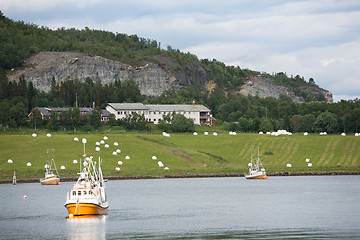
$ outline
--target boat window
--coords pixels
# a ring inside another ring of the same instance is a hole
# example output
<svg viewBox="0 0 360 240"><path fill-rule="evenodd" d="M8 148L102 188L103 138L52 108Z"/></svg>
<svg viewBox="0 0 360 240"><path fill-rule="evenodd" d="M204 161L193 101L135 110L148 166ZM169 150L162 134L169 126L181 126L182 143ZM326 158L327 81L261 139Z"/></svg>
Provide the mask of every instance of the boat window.
<svg viewBox="0 0 360 240"><path fill-rule="evenodd" d="M76 195L76 191L72 191L72 195L75 196Z"/></svg>
<svg viewBox="0 0 360 240"><path fill-rule="evenodd" d="M86 195L87 195L87 191L84 191L83 194Z"/></svg>
<svg viewBox="0 0 360 240"><path fill-rule="evenodd" d="M81 191L78 191L78 195L81 196Z"/></svg>

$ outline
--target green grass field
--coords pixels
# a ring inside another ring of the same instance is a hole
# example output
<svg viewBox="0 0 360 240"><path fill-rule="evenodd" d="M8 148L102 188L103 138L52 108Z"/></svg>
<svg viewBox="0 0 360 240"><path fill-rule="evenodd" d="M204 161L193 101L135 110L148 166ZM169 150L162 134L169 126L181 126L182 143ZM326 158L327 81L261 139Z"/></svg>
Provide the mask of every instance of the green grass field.
<svg viewBox="0 0 360 240"><path fill-rule="evenodd" d="M96 160L100 155L103 160L104 176L117 176L122 175L127 176L195 174L218 173L242 173L247 171L247 167L250 157L250 148L254 148L254 157L257 153L257 145L260 149L260 157L268 173L276 172L345 171L360 171L359 161L360 155L360 138L353 135L342 136L338 135L321 136L317 134L310 134L306 136L297 133L291 136L276 136L239 133L235 136L220 131L216 137L210 132L207 136L199 132L198 137L191 134L171 134L171 137L165 137L160 134L142 133L100 134L99 133L79 134L52 133L52 137L47 137L45 132L40 132L35 138L28 134L0 134L0 179L12 179L14 169L18 178L43 178L47 156L46 149L55 149L55 160L60 176L65 177L75 176L79 169L79 164L73 164L74 159L79 160L83 154L83 145L80 140L85 137L87 139L86 150L87 156L93 156ZM102 144L100 153L95 151L96 142L102 140L105 135L109 138L106 142L110 147L106 148ZM169 170L158 167L157 161L162 161ZM309 168L304 160L308 157L313 166ZM111 154L119 148L122 152L116 156ZM292 168L286 168L287 163L292 164ZM78 137L80 141L75 143L74 137ZM116 163L120 160L124 163L120 166ZM59 166L65 166L66 170L61 170ZM114 167L120 167L121 171L116 171ZM113 142L118 142L119 146L115 147ZM7 159L12 159L13 163L9 164ZM153 155L157 156L157 160L152 160ZM31 162L31 167L26 166L27 162ZM128 155L130 160L124 159Z"/></svg>

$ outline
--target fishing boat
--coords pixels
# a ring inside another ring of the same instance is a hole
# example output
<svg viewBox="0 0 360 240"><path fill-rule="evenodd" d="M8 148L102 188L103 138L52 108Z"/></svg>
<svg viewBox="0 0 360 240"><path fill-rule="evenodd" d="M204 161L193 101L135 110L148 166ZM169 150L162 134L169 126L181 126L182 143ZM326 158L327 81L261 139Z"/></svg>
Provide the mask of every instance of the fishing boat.
<svg viewBox="0 0 360 240"><path fill-rule="evenodd" d="M98 164L94 161L92 157L85 157L86 155L84 153L84 160L82 165L80 160L80 166L83 166L79 174L78 172L79 177L77 181L74 185L72 189L67 193L66 202L64 205L67 209L70 217L76 216L93 215L103 215L107 214L109 205L108 204L105 188L105 182L103 178L102 169L102 161L99 156Z"/></svg>
<svg viewBox="0 0 360 240"><path fill-rule="evenodd" d="M266 173L259 156L259 147L258 150L258 155L256 161L253 160L252 153L252 149L251 152L251 160L249 164L248 163L249 171L249 172L244 174L246 179L267 179L267 177Z"/></svg>
<svg viewBox="0 0 360 240"><path fill-rule="evenodd" d="M49 158L47 159L47 163L45 166L46 171L45 172L45 178L41 178L39 182L43 185L59 185L61 184L60 179L60 177L58 173L54 159L54 149L52 149L52 157L50 162L49 163ZM49 150L47 150L47 154L49 157ZM55 170L56 174L54 172Z"/></svg>

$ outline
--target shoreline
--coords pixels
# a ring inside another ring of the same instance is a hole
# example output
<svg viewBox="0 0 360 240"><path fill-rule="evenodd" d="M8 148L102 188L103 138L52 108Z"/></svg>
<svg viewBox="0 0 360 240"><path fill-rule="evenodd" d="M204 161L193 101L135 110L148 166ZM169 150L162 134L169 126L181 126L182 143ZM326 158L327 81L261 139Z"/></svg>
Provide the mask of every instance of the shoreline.
<svg viewBox="0 0 360 240"><path fill-rule="evenodd" d="M196 174L174 175L153 175L131 176L104 176L105 179L110 180L130 180L151 179L159 179L182 178L205 178L228 177L244 177L244 173L238 174L232 174L221 173L217 174ZM360 175L360 171L319 171L315 172L276 172L268 173L267 176L315 176L338 175ZM15 180L18 183L33 183L40 182L40 178L20 178ZM73 182L77 181L78 177L63 177L60 182ZM0 184L12 184L13 179L0 179Z"/></svg>

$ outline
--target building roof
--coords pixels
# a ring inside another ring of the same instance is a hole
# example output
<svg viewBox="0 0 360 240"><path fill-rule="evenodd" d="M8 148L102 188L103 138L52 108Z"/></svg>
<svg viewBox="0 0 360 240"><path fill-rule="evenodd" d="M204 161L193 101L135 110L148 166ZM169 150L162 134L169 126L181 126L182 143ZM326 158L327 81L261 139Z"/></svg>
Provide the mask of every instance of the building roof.
<svg viewBox="0 0 360 240"><path fill-rule="evenodd" d="M110 114L110 112L105 109L101 109L101 116L104 117L108 117Z"/></svg>
<svg viewBox="0 0 360 240"><path fill-rule="evenodd" d="M108 106L112 107L115 110L149 110L149 108L145 105L141 103L108 103Z"/></svg>
<svg viewBox="0 0 360 240"><path fill-rule="evenodd" d="M204 111L209 112L210 110L206 107L202 105L194 105L176 104L168 104L164 105L162 104L147 104L149 105L145 105L149 108L149 111L163 111L167 112L171 111L182 112L200 112Z"/></svg>
<svg viewBox="0 0 360 240"><path fill-rule="evenodd" d="M51 115L53 111L54 112L64 112L69 111L69 108L65 107L38 107L39 110L42 115ZM91 108L79 108L80 112L80 114L83 114L83 112L87 112L92 113L93 109Z"/></svg>

